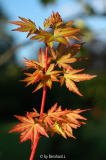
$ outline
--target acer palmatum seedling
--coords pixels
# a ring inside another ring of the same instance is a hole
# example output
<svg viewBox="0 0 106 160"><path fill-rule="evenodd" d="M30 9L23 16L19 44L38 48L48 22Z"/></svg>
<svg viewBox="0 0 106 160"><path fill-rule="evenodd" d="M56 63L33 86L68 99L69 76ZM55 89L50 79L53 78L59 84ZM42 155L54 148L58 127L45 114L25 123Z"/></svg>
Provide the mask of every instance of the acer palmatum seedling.
<svg viewBox="0 0 106 160"><path fill-rule="evenodd" d="M52 81L60 82L61 87L65 83L66 87L71 91L81 96L82 96L74 82L84 81L85 80L89 80L92 78L96 77L96 75L82 74L78 74L85 69L73 69L70 64L71 63L82 60L88 58L77 57L73 57L79 50L84 43L70 45L70 37L79 41L81 40L76 36L84 36L80 30L75 28L69 27L73 24L73 20L66 23L63 22L58 12L55 15L54 11L53 14L49 18L44 21L44 28L43 30L40 26L37 30L35 23L28 19L23 18L19 17L22 21L8 22L20 26L20 27L12 31L29 32L27 37L32 36L30 39L35 40L39 39L45 43L46 49L46 54L40 47L38 57L40 61L33 60L31 61L25 58L26 61L22 61L27 67L27 69L32 68L36 70L32 73L23 73L28 77L20 81L27 82L27 86L36 82L40 81L36 88L34 89L33 93L42 88L43 88L43 93L40 113L37 112L35 108L33 112L27 112L26 116L19 116L15 115L15 117L19 119L22 123L17 125L11 130L8 132L22 132L20 138L20 142L27 141L25 140L31 139L32 144L31 145L32 152L29 160L33 160L39 139L43 136L49 137L47 133L50 132L52 137L55 132L62 135L65 139L67 136L75 138L73 135L72 128L80 127L81 124L85 124L86 123L78 120L79 119L85 120L87 119L78 114L88 109L82 110L78 109L76 110L66 109L62 111L61 106L57 107L57 103L52 106L47 113L44 113L44 109L46 96L47 87L52 88ZM59 42L55 53L53 49L53 41ZM53 34L44 30L48 27L53 29ZM61 69L55 70L56 65ZM51 54L48 58L48 51ZM31 35L34 34L34 36Z"/></svg>

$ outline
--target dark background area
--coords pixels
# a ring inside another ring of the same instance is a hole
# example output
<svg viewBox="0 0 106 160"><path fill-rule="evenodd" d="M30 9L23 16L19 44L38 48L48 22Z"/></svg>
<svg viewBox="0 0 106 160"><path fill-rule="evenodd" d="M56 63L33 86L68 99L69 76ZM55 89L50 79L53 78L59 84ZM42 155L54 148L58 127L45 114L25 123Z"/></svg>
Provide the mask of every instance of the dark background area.
<svg viewBox="0 0 106 160"><path fill-rule="evenodd" d="M92 108L92 109L81 114L83 116L87 118L87 124L82 126L76 130L74 128L73 131L74 135L77 139L70 138L64 139L61 135L55 134L54 137L47 138L43 136L39 142L34 159L40 159L41 154L50 155L48 154L57 155L65 154L66 159L77 160L106 160L106 81L106 43L93 36L92 30L86 26L81 26L80 24L82 32L89 37L90 37L88 42L82 46L81 50L78 52L77 56L87 57L90 59L74 63L71 67L78 69L85 68L84 72L93 75L97 75L97 77L88 81L80 82L76 84L83 96L83 98L70 91L64 86L60 87L59 83L54 82L51 91L48 87L45 108L45 112L50 108L58 101L58 106L61 105L63 110L66 108L71 109L85 109ZM22 45L14 45L15 40L12 36L13 32L10 36L5 30L5 26L7 25L9 17L6 14L1 5L0 7L0 93L1 91L0 98L0 160L26 160L29 158L31 151L31 143L29 140L20 144L19 143L19 139L20 133L13 133L9 134L8 132L19 122L13 115L25 115L26 111L32 112L34 107L39 113L41 104L42 94L42 89L32 94L32 92L37 85L31 85L25 88L26 83L18 81L25 78L25 76L18 65L15 60L15 52ZM106 21L106 11L101 14L97 13L91 6L85 3L85 13L79 17L82 18L85 16L92 16L105 17ZM41 4L44 4L44 7L50 3L55 3L56 0L41 0ZM22 46L25 47L28 44L23 42ZM74 27L79 27L77 23ZM87 39L82 37L82 41ZM80 42L74 41L72 43L78 43ZM79 0L79 4L83 1ZM71 20L67 18L67 22ZM43 48L46 46L40 46ZM99 34L101 34L101 29Z"/></svg>

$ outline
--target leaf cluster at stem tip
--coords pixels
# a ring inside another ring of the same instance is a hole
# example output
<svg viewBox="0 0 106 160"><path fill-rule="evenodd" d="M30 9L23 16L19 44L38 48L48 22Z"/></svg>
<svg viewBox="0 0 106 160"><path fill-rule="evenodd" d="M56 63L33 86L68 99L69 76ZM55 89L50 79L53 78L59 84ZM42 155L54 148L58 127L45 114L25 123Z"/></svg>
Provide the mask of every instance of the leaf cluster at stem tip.
<svg viewBox="0 0 106 160"><path fill-rule="evenodd" d="M20 138L20 142L27 141L25 140L31 139L32 145L32 151L36 144L39 138L43 136L49 137L47 133L50 132L52 137L55 132L62 135L65 139L67 136L75 138L73 135L72 128L80 127L81 124L85 124L84 122L77 120L80 119L85 120L87 119L78 114L88 109L82 110L79 109L75 110L68 109L62 110L60 105L57 109L57 103L49 109L47 113L43 112L45 101L46 95L46 91L47 87L52 88L52 81L59 82L61 87L64 83L68 89L73 92L81 96L83 96L78 89L75 83L80 81L89 80L97 76L95 75L91 75L84 73L80 73L85 69L72 69L71 63L78 61L85 60L88 58L80 57L75 57L75 56L81 47L84 43L70 45L70 38L80 41L80 39L76 36L84 36L80 29L72 28L71 26L74 21L70 21L66 23L63 22L58 12L56 13L52 12L54 13L44 21L44 29L40 28L42 27L37 28L34 22L29 19L28 20L24 18L18 17L23 21L8 22L20 26L19 28L13 30L13 31L28 32L27 37L31 36L31 38L29 39L43 41L46 45L46 52L41 48L39 49L38 58L40 60L30 60L25 57L25 61L22 61L28 69L33 68L35 72L31 73L24 73L27 77L20 81L27 82L27 85L39 83L36 87L33 92L35 92L43 87L43 95L40 115L34 108L34 112L27 112L26 116L14 116L22 122L14 127L10 132L22 132ZM53 41L57 42L59 43L57 47L56 52L53 48ZM53 33L46 31L48 27L52 29ZM48 54L49 51L49 56Z"/></svg>

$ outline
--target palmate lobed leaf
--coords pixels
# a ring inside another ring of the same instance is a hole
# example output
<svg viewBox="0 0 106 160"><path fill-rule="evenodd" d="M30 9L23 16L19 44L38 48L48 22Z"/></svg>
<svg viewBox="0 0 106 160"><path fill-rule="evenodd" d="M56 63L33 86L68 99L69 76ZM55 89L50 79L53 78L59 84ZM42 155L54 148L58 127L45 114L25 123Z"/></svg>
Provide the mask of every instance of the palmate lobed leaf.
<svg viewBox="0 0 106 160"><path fill-rule="evenodd" d="M46 57L44 52L43 49L41 49L40 47L38 56L39 62L38 64L38 61L33 61L35 60L32 61L33 63L38 65L44 69L45 69L45 65ZM50 64L52 59L49 57L47 63L48 66Z"/></svg>
<svg viewBox="0 0 106 160"><path fill-rule="evenodd" d="M20 26L20 28L14 29L14 31L27 32L29 32L27 36L27 37L31 35L32 34L36 34L29 39L32 39L42 41L47 44L45 45L50 47L49 48L49 49L51 57L46 58L44 51L40 48L38 57L40 61L33 60L31 61L25 58L26 62L22 61L27 67L27 69L32 68L36 69L35 70L32 74L30 73L25 73L28 77L21 81L27 82L27 86L31 84L33 84L39 81L41 81L40 82L33 92L34 92L46 86L48 86L51 90L52 86L52 81L55 81L60 82L61 86L65 83L66 87L71 91L81 96L82 96L75 84L74 81L77 82L86 80L90 80L92 78L96 77L96 75L90 76L92 75L86 74L75 74L83 71L83 69L75 70L68 64L73 62L82 60L83 59L88 59L86 58L78 57L73 57L78 51L84 43L70 45L70 39L68 38L72 38L80 41L81 40L77 37L78 35L82 36L86 36L81 33L80 29L77 29L70 27L73 23L73 21L70 21L66 23L63 22L58 12L55 15L54 11L52 16L45 20L44 25L44 31L41 27L39 27L39 31L36 27L35 23L30 20L31 19L28 20L24 18L19 17L23 22L19 21L13 22L9 22ZM79 113L80 113L87 110L82 110L79 109L75 110L62 110L60 105L57 109L57 103L49 109L47 113L45 113L39 114L34 108L34 112L27 112L27 113L26 117L22 116L14 116L19 119L22 123L15 126L9 133L14 132L22 132L20 138L20 142L27 141L25 140L31 139L32 144L32 148L33 148L36 141L42 136L44 136L49 137L47 133L50 132L52 137L53 136L55 132L62 135L65 139L67 136L75 138L73 134L73 128L78 129L76 128L81 126L81 124L86 124L86 123L78 120L78 119L83 120L87 120L86 118L81 116ZM59 42L56 52L53 49L53 41ZM45 30L47 27L51 28L54 30L53 34L46 31ZM58 65L59 68L63 67L63 71L54 70L54 68ZM56 61L56 64L50 62L53 60ZM60 73L63 73L63 76L60 76ZM68 45L68 47L65 46ZM46 63L47 60L47 65Z"/></svg>
<svg viewBox="0 0 106 160"><path fill-rule="evenodd" d="M54 63L50 64L52 59L52 57L48 57L47 64L48 69L47 69L46 73L44 73L45 71L45 64L46 60L45 53L44 54L43 49L40 48L39 53L39 62L34 60L31 61L25 58L27 60L26 62L22 61L27 67L28 68L33 68L37 70L35 72L31 74L29 73L25 73L28 77L23 80L21 80L19 81L27 82L27 83L26 87L27 86L34 83L38 82L40 79L41 81L32 93L33 93L38 90L42 88L46 85L51 89L52 85L52 81L56 81L59 82L59 80L57 79L59 75L59 73L63 72L61 71L54 70L55 66L55 64Z"/></svg>
<svg viewBox="0 0 106 160"><path fill-rule="evenodd" d="M70 57L71 57L77 54L77 53L81 47L84 43L78 44L74 44L71 46L65 47L67 46L61 43L59 43L59 45L57 47L56 54L54 50L52 50L54 49L50 47L49 50L51 57L52 55L53 60L57 60L56 61L60 59L63 55L68 55L70 52Z"/></svg>
<svg viewBox="0 0 106 160"><path fill-rule="evenodd" d="M38 41L45 41L43 42L48 43L54 40L56 40L56 38L50 33L41 29L41 28L38 29L40 30L39 33L34 36L33 35L30 39L34 40L41 39Z"/></svg>
<svg viewBox="0 0 106 160"><path fill-rule="evenodd" d="M51 89L52 87L52 81L60 82L59 81L57 78L59 75L59 73L63 72L61 71L53 70L55 65L54 62L52 65L51 63L49 67L48 68L48 69L44 75L42 80L41 81L32 93L33 93L42 88L46 85Z"/></svg>
<svg viewBox="0 0 106 160"><path fill-rule="evenodd" d="M37 69L39 67L34 63L32 62L34 61L31 61L28 59L24 57L24 59L27 61L20 61L26 64L24 65L27 66L27 70L29 68L31 68ZM39 65L40 65L39 61L38 64Z"/></svg>
<svg viewBox="0 0 106 160"><path fill-rule="evenodd" d="M64 73L64 79L61 75L60 80L61 87L64 83L65 82L67 88L71 91L72 91L77 94L81 96L83 96L79 91L77 87L73 81L77 82L87 80L89 80L97 76L97 75L82 74L74 74L82 71L85 69L82 69L78 70L72 69L72 70L68 67Z"/></svg>
<svg viewBox="0 0 106 160"><path fill-rule="evenodd" d="M60 134L65 138L67 138L67 136L75 138L73 135L72 127L73 128L77 129L76 128L81 126L81 124L85 124L85 122L80 121L77 119L88 120L85 118L78 114L89 109L81 110L80 109L74 110L66 110L68 109L62 110L60 105L57 109L57 103L50 108L47 113L44 113L40 114L34 109L33 108L34 112L27 112L26 116L16 116L15 114L15 117L19 119L22 123L17 124L13 129L9 131L9 133L14 132L22 132L20 136L20 143L25 141L29 139L31 139L31 143L32 142L31 148L33 148L36 141L42 136L44 136L49 137L47 133L48 132L50 132L51 136L53 136L55 132L56 133ZM39 116L39 120L38 118Z"/></svg>
<svg viewBox="0 0 106 160"><path fill-rule="evenodd" d="M27 86L31 84L33 84L37 82L43 78L43 72L39 70L36 70L33 74L29 75L30 76L24 79L25 80L21 80L19 81L27 82L27 83L26 87ZM23 73L27 75L29 74L25 73Z"/></svg>
<svg viewBox="0 0 106 160"><path fill-rule="evenodd" d="M59 28L63 29L61 28L67 28L65 27L69 28L74 22L75 21L71 21L67 22L59 26ZM58 27L57 26L57 28L58 28Z"/></svg>
<svg viewBox="0 0 106 160"><path fill-rule="evenodd" d="M56 55L52 48L50 48L50 54L54 57L49 57L48 60L48 68L46 72L47 73L44 73L45 65L45 55L42 48L39 51L39 61L41 62L35 61L31 61L26 59L27 61L28 62L24 62L28 68L32 67L33 68L38 69L32 74L25 73L28 77L20 81L27 82L27 86L34 83L38 82L40 79L41 81L32 93L33 93L42 88L46 85L51 89L52 87L52 81L56 81L58 82L60 81L61 86L65 83L67 88L71 91L72 91L77 94L81 96L83 95L79 92L79 91L77 87L73 81L77 82L86 80L90 80L92 78L96 77L96 75L90 76L92 75L86 74L75 74L84 70L84 69L75 70L68 64L66 63L72 63L79 60L85 59L87 58L77 57L70 58L71 54L72 56L76 54L76 51L80 48L82 44L76 46L72 46L72 48L68 47L67 49L65 46L66 45L60 45L59 43L58 49L56 53ZM55 60L60 68L63 67L63 71L54 70L56 64L52 63L51 65L50 63L52 59ZM65 76L60 76L60 73L63 73L64 75ZM64 55L61 56L59 55L60 53ZM64 52L66 49L66 53ZM60 80L58 79L59 77L60 79ZM62 50L63 48L63 52ZM70 52L72 53L69 53Z"/></svg>
<svg viewBox="0 0 106 160"><path fill-rule="evenodd" d="M68 21L70 22L64 23L61 18L61 17L58 12L56 13L53 12L53 16L52 14L50 19L50 16L48 19L44 21L44 29L45 27L44 31L40 26L39 29L37 29L35 23L29 19L28 20L24 18L20 17L19 18L23 21L18 21L8 22L19 26L20 26L19 28L11 30L13 31L28 32L29 32L27 36L27 37L33 34L36 34L29 39L36 40L41 39L38 41L43 41L43 42L48 44L49 47L53 47L53 41L59 42L63 44L68 45L70 46L69 39L69 38L73 38L77 40L79 40L80 39L76 37L77 35L84 36L84 35L79 32L81 32L80 29L71 28L70 26L73 24L73 21ZM45 30L47 27L52 28L54 30L54 34L52 34L49 32L45 31Z"/></svg>
<svg viewBox="0 0 106 160"><path fill-rule="evenodd" d="M58 58L57 63L60 69L61 67L65 68L68 68L70 65L66 63L73 63L77 61L88 59L88 58L77 57L71 58L70 59L71 54L70 53L67 55L63 55L59 60Z"/></svg>
<svg viewBox="0 0 106 160"><path fill-rule="evenodd" d="M67 136L75 138L73 135L72 131L72 127L73 128L77 129L77 127L80 127L82 123L83 124L87 124L85 122L79 121L78 120L78 119L87 120L87 119L78 114L84 111L86 111L90 109L80 110L81 109L73 110L66 110L68 109L62 110L60 105L57 109L57 103L50 108L52 109L49 109L47 114L43 113L42 115L42 119L45 124L46 128L47 128L49 124L50 128L46 130L49 130L51 134L51 136L53 136L55 132L62 135L65 138L67 138Z"/></svg>
<svg viewBox="0 0 106 160"><path fill-rule="evenodd" d="M22 122L24 122L17 125L11 130L10 129L9 133L14 132L22 132L20 138L20 143L29 139L31 139L32 144L32 148L35 142L39 137L39 135L43 135L47 137L49 137L44 128L39 122L34 120L32 116L31 116L29 112L28 111L26 117L22 116L16 116L15 114L16 119L17 118ZM37 115L38 115L38 114L36 111Z"/></svg>
<svg viewBox="0 0 106 160"><path fill-rule="evenodd" d="M61 107L60 105L57 109L57 103L51 107L52 108L48 110L47 115L46 113L42 113L42 117L41 115L42 119L42 120L46 126L46 128L47 128L49 124L52 129L53 129L53 128L55 121L59 121L70 122L64 118L66 117L61 117L67 113L70 113L70 111L63 111L62 112Z"/></svg>
<svg viewBox="0 0 106 160"><path fill-rule="evenodd" d="M27 61L20 61L26 64L24 65L27 66L27 69L32 68L44 71L45 69L45 65L46 57L44 52L43 49L40 48L39 50L38 57L39 61L33 60L28 60L28 59L24 57L24 59ZM49 66L52 60L52 57L48 57L47 64Z"/></svg>
<svg viewBox="0 0 106 160"><path fill-rule="evenodd" d="M70 65L67 63L73 63L77 61L88 59L89 58L77 57L71 57L74 56L76 54L77 54L78 51L84 43L79 44L75 45L73 43L73 45L66 48L66 45L59 43L59 45L57 47L56 54L55 52L50 46L49 52L50 50L50 55L52 56L53 60L55 60L59 67L59 68L63 67L64 68L68 68Z"/></svg>
<svg viewBox="0 0 106 160"><path fill-rule="evenodd" d="M77 94L81 96L83 96L79 91L74 82L68 78L66 78L65 81L66 87L71 91L72 91Z"/></svg>
<svg viewBox="0 0 106 160"><path fill-rule="evenodd" d="M65 37L58 37L54 40L57 42L70 46L70 44Z"/></svg>
<svg viewBox="0 0 106 160"><path fill-rule="evenodd" d="M44 43L47 43L49 47L53 47L53 41L59 42L66 45L70 45L68 38L67 40L68 36L66 39L65 34L64 37L55 35L50 33L46 31L41 29L42 28L39 28L39 32L37 33L36 34L36 35L31 37L30 39L35 40L41 39L38 41L44 41ZM70 32L72 32L71 30Z"/></svg>
<svg viewBox="0 0 106 160"><path fill-rule="evenodd" d="M78 50L79 51L83 44L85 44L85 42L78 44L74 44L70 46L69 46L65 49L65 53L64 54L66 55L70 53L71 54L71 58L72 57L77 54Z"/></svg>
<svg viewBox="0 0 106 160"><path fill-rule="evenodd" d="M62 24L63 23L65 22L62 22L62 21L61 17L57 11L56 15L52 10L53 16L51 13L51 17L48 17L44 22L44 26L46 30L47 27L52 28L54 28L53 25L56 27Z"/></svg>
<svg viewBox="0 0 106 160"><path fill-rule="evenodd" d="M71 28L70 26L72 25L74 21L70 21L66 23L63 22L58 12L55 14L53 11L53 15L44 21L44 25L45 29L48 27L54 29L54 35L49 37L48 36L45 42L46 43L51 41L52 40L59 42L60 42L66 45L70 45L69 42L69 38L73 38L77 40L81 40L75 36L78 35L84 36L84 35L79 33L81 32L80 29ZM55 38L56 36L56 40ZM76 33L78 34L75 34Z"/></svg>
<svg viewBox="0 0 106 160"><path fill-rule="evenodd" d="M31 34L38 33L38 31L34 22L32 22L29 18L28 20L24 18L20 17L19 18L24 22L18 21L12 21L14 22L10 21L9 23L10 23L21 26L22 27L16 28L18 29L14 29L11 31L16 31L25 32L29 32L27 36L27 37L31 35Z"/></svg>
<svg viewBox="0 0 106 160"><path fill-rule="evenodd" d="M70 28L66 28L62 29L58 28L57 30L57 27L54 31L54 36L56 37L63 36L63 37L67 36L68 37L77 32L81 30L79 29L71 28L70 26Z"/></svg>
<svg viewBox="0 0 106 160"><path fill-rule="evenodd" d="M34 83L39 82L37 81L42 80L43 82L42 81L36 89L37 90L45 86L45 83L50 79L49 77L51 76L45 76L44 72L45 68L45 65L46 57L44 52L43 49L40 48L39 51L39 57L38 55L39 61L32 60L32 61L29 60L25 58L26 59L26 63L25 61L21 61L27 66L27 70L29 68L33 68L37 70L35 72L31 74L29 73L25 73L28 77L23 80L21 80L19 81L27 82L27 83L26 87L27 86ZM54 81L58 81L55 76L57 73L56 71L52 73L50 73L47 75L52 74L50 75L54 74L51 79ZM53 57L48 57L47 64L47 66L51 66L50 65L52 58ZM50 85L49 87L51 88Z"/></svg>
<svg viewBox="0 0 106 160"><path fill-rule="evenodd" d="M84 43L78 44L74 44L67 47L66 45L59 43L59 46L58 44L57 48L55 56L56 54L56 60L58 60L64 55L66 55L70 53L70 55L71 57L77 54L77 53L81 47ZM51 49L50 47L50 51L51 53Z"/></svg>

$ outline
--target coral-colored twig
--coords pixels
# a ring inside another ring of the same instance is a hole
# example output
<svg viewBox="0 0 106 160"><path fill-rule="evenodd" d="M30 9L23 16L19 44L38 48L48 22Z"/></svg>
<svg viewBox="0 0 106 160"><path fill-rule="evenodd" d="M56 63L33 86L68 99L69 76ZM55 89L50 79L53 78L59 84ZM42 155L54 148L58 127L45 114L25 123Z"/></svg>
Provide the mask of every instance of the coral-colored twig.
<svg viewBox="0 0 106 160"><path fill-rule="evenodd" d="M46 97L47 86L45 85L43 89L42 101L41 106L40 114L42 114L44 110L45 101ZM30 158L29 160L33 160L37 146L40 138L40 134L39 137L35 142L35 144L33 148L31 153ZM48 54L48 47L46 43L46 55L45 68L45 74L47 70L47 66Z"/></svg>
<svg viewBox="0 0 106 160"><path fill-rule="evenodd" d="M45 101L46 97L47 86L45 85L43 89L43 93L41 107L40 114L42 114L44 110ZM47 67L48 53L48 47L46 43L46 56L45 69L45 73L47 71Z"/></svg>
<svg viewBox="0 0 106 160"><path fill-rule="evenodd" d="M46 43L46 56L45 69L45 73L47 71L47 67L48 55L48 45Z"/></svg>
<svg viewBox="0 0 106 160"><path fill-rule="evenodd" d="M30 159L28 160L33 160L37 146L40 138L39 137L36 141L35 145L32 150L30 157Z"/></svg>
<svg viewBox="0 0 106 160"><path fill-rule="evenodd" d="M46 85L43 89L42 101L41 106L40 114L42 114L44 110L45 101L46 97L47 86Z"/></svg>

